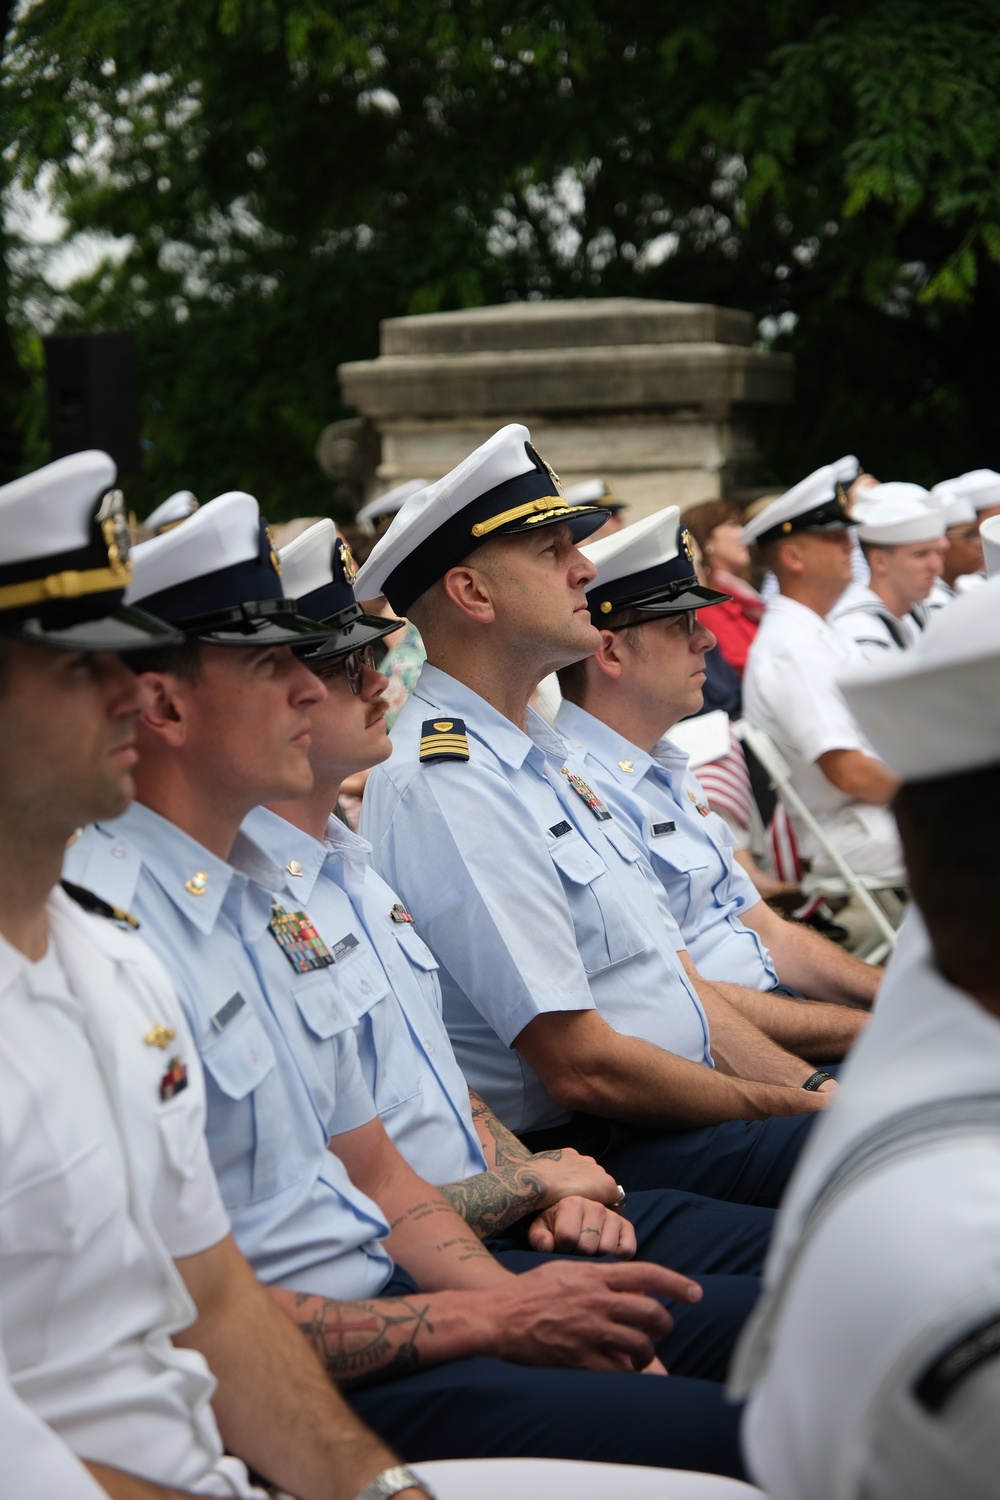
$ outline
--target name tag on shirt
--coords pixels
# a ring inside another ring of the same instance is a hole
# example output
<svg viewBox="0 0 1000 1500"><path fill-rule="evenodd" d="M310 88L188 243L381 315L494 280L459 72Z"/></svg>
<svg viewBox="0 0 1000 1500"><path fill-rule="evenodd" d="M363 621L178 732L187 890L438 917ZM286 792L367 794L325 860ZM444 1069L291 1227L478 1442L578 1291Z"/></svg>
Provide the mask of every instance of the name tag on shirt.
<svg viewBox="0 0 1000 1500"><path fill-rule="evenodd" d="M245 1006L246 1002L237 991L228 999L222 1007L211 1016L212 1025L220 1032L232 1022Z"/></svg>
<svg viewBox="0 0 1000 1500"><path fill-rule="evenodd" d="M276 942L295 972L304 973L330 966L335 962L334 956L325 945L307 914L302 911L290 911L279 905L274 905L268 927Z"/></svg>
<svg viewBox="0 0 1000 1500"><path fill-rule="evenodd" d="M340 962L356 950L359 946L359 940L355 934L349 933L336 943L332 949L333 961Z"/></svg>
<svg viewBox="0 0 1000 1500"><path fill-rule="evenodd" d="M676 824L672 821L665 821L652 823L650 832L652 837L659 837L676 832Z"/></svg>
<svg viewBox="0 0 1000 1500"><path fill-rule="evenodd" d="M549 828L550 835L558 839L572 832L571 824L566 821L561 821Z"/></svg>

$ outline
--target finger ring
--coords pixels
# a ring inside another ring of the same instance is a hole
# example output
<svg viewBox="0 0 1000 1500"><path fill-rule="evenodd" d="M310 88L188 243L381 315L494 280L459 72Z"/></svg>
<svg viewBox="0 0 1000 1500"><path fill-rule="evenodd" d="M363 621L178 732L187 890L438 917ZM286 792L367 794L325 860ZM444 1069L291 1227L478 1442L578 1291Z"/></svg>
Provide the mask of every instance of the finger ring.
<svg viewBox="0 0 1000 1500"><path fill-rule="evenodd" d="M627 1195L625 1189L621 1184L617 1184L618 1188L618 1197L610 1207L617 1209L621 1208L627 1201Z"/></svg>
<svg viewBox="0 0 1000 1500"><path fill-rule="evenodd" d="M580 1232L581 1234L588 1233L600 1235L601 1231L599 1229L591 1227L592 1228L583 1228Z"/></svg>

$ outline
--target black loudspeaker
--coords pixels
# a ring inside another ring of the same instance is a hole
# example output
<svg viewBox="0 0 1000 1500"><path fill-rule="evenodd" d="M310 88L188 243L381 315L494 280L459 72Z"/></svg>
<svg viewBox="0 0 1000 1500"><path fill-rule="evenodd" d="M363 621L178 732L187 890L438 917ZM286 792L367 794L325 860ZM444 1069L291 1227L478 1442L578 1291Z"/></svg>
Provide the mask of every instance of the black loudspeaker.
<svg viewBox="0 0 1000 1500"><path fill-rule="evenodd" d="M137 472L141 467L140 418L138 386L138 365L134 335L130 332L54 335L44 339L50 444L53 459L94 447L108 452L115 461L120 475Z"/></svg>

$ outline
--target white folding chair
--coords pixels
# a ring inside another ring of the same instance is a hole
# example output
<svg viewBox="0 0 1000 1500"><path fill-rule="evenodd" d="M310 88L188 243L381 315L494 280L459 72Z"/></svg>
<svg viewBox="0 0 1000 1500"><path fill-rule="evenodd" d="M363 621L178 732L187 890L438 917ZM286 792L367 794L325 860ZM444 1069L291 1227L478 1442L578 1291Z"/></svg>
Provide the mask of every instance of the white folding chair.
<svg viewBox="0 0 1000 1500"><path fill-rule="evenodd" d="M734 732L749 748L763 767L775 792L794 819L809 830L837 871L837 875L808 875L802 879L802 889L808 893L818 892L831 896L847 896L855 900L868 914L875 928L875 935L858 949L858 955L871 964L881 963L895 946L897 928L904 914L904 906L897 893L898 883L889 878L862 874L854 870L838 849L832 843L791 782L791 771L781 752L767 733L744 719L733 724Z"/></svg>

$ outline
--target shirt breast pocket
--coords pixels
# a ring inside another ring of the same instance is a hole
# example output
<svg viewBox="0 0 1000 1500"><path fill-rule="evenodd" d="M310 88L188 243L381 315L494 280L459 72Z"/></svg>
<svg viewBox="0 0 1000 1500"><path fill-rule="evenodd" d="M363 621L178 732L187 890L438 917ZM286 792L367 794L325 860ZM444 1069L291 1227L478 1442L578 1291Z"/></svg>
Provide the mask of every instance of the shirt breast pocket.
<svg viewBox="0 0 1000 1500"><path fill-rule="evenodd" d="M271 1105L278 1108L278 1097L266 1087L276 1068L276 1055L263 1026L249 1006L245 1006L220 1033L205 1040L200 1048L207 1081L209 1127L208 1131L212 1159L227 1208L235 1208L276 1191L279 1185L277 1153L268 1146L273 1132L268 1117L268 1101L265 1095L271 1093Z"/></svg>
<svg viewBox="0 0 1000 1500"><path fill-rule="evenodd" d="M580 835L565 835L549 845L549 853L559 873L573 918L576 940L586 972L595 974L646 950L647 942L638 922L632 914L624 891L610 872L606 863ZM637 851L629 844L631 851L630 865L637 859Z"/></svg>
<svg viewBox="0 0 1000 1500"><path fill-rule="evenodd" d="M89 1298L93 1293L90 1276L101 1278L103 1254L92 1244L104 1224L125 1207L125 1187L106 1144L101 1139L90 1141L63 1160L13 1185L0 1198L0 1277L11 1300L4 1328L6 1354L12 1368L26 1368L40 1363L53 1343L64 1337L65 1303L75 1297Z"/></svg>
<svg viewBox="0 0 1000 1500"><path fill-rule="evenodd" d="M651 820L646 829L647 844L656 870L668 892L675 919L683 923L687 918L693 905L697 905L703 894L703 888L709 872L709 862L706 853L695 841L680 830L666 831L662 822Z"/></svg>

